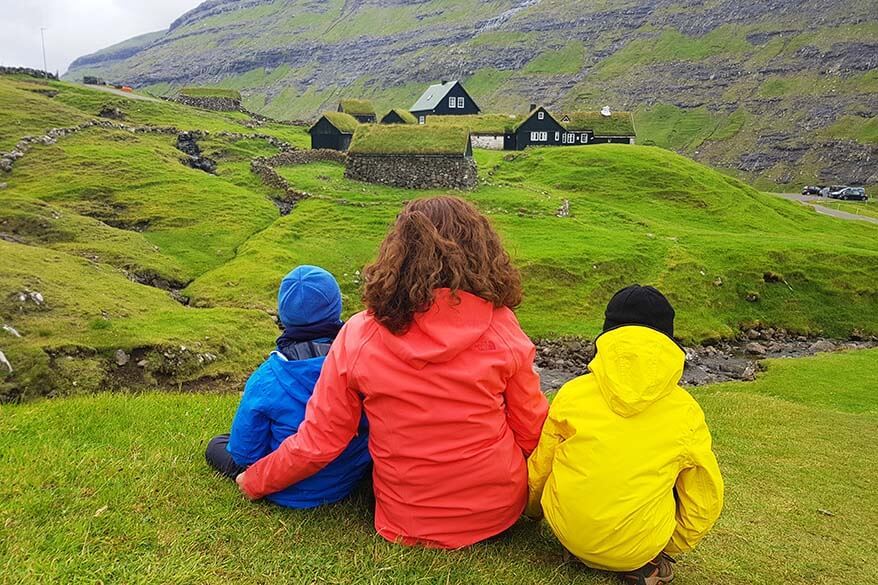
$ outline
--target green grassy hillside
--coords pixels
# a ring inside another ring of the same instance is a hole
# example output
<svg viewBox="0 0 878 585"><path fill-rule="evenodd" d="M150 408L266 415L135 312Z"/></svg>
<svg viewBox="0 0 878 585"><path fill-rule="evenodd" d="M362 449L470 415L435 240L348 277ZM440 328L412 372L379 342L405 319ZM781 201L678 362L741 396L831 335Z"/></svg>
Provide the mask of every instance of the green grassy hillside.
<svg viewBox="0 0 878 585"><path fill-rule="evenodd" d="M216 131L271 134L296 144L308 143L304 128L265 124L253 130L239 114L215 114L168 103L135 101L62 83L47 86L60 93L52 98L30 92L42 84L0 78L1 116L21 124L4 124L1 140L14 145L18 131L36 134L50 126L90 119L106 104L115 104L135 123L214 131L199 144L219 164L216 176L184 166L173 136L94 127L32 150L2 177L0 232L0 323L17 329L21 338L0 333L0 345L16 372L0 372L0 393L8 397L89 392L99 388L192 385L209 377L215 386L235 386L270 351L277 329L271 319L278 280L297 263L318 263L333 271L342 285L346 316L360 309L359 276L404 201L427 193L348 181L339 164L322 163L278 169L297 190L312 194L284 217L270 200L277 195L250 172L249 160L278 152L264 138L233 139ZM844 337L855 330L878 334L878 227L824 217L799 205L757 192L743 183L660 148L606 145L509 153L477 151L481 185L466 196L495 221L523 274L527 293L518 317L531 336L594 335L599 330L603 308L614 291L633 282L656 284L666 291L678 310L678 332L688 343L730 337L755 324ZM565 199L570 202L571 218L555 216ZM128 364L116 366L117 349L132 357ZM40 292L45 302L33 302L29 293Z"/></svg>
<svg viewBox="0 0 878 585"><path fill-rule="evenodd" d="M863 0L743 2L734 4L677 0L582 2L571 0L494 0L479 3L478 11L462 0L323 2L261 0L244 3L219 0L190 11L159 36L136 39L77 60L66 77L77 80L88 73L170 94L186 83L215 84L241 91L249 108L280 118L312 118L346 98L370 98L380 111L411 106L429 82L461 78L486 113L524 114L534 101L561 110L596 110L606 105L635 112L641 142L673 149L776 190L813 182L878 184L878 176L860 162L875 155L876 94L875 50L878 28L874 4Z"/></svg>
<svg viewBox="0 0 878 585"><path fill-rule="evenodd" d="M372 531L373 507L366 488L344 503L308 511L293 511L245 501L232 483L209 472L202 454L209 436L227 430L237 402L237 396L154 394L127 396L103 394L60 401L42 401L20 406L0 406L0 526L0 581L12 583L73 582L213 583L217 582L371 584L445 583L459 585L489 585L511 583L557 583L609 585L618 581L612 576L562 561L561 548L545 527L523 520L498 539L457 552L410 549L386 543ZM715 529L696 551L679 560L675 583L739 585L844 585L869 582L876 555L878 456L878 403L874 392L876 351L773 362L755 384L732 384L698 390L695 395L705 411L726 483L726 507ZM832 384L843 387L842 394L832 394Z"/></svg>

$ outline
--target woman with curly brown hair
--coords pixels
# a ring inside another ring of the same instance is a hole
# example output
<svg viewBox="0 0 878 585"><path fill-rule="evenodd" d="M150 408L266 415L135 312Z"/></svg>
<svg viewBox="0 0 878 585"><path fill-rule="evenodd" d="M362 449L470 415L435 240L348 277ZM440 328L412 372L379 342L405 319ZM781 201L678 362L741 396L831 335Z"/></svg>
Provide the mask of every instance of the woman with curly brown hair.
<svg viewBox="0 0 878 585"><path fill-rule="evenodd" d="M381 536L397 543L443 548L460 548L501 533L514 524L523 511L527 498L526 458L536 446L548 407L533 366L535 348L521 329L512 311L522 300L520 277L489 221L470 204L456 197L433 197L407 203L379 249L378 259L364 270L366 310L350 319L333 344L300 428L278 450L249 467L237 480L243 492L252 499L264 497L315 473L344 450L356 432L363 408L369 423L369 448L374 461L375 527Z"/></svg>

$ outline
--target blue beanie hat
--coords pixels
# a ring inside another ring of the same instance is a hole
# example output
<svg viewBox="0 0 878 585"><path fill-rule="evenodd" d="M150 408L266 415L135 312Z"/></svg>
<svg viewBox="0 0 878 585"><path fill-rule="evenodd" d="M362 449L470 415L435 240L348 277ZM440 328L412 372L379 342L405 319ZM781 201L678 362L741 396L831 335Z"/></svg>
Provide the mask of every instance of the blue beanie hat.
<svg viewBox="0 0 878 585"><path fill-rule="evenodd" d="M278 315L281 322L285 327L301 327L329 323L340 323L342 307L341 291L334 277L324 269L314 266L302 265L290 272L281 282L278 294Z"/></svg>

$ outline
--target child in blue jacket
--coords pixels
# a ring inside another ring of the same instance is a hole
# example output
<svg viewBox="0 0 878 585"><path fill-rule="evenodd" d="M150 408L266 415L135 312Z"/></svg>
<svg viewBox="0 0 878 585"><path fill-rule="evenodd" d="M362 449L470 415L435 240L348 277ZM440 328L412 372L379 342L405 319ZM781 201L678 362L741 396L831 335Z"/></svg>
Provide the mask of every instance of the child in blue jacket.
<svg viewBox="0 0 878 585"><path fill-rule="evenodd" d="M340 319L342 307L341 292L333 276L317 266L298 266L283 279L278 295L278 314L285 331L277 341L277 349L252 375L247 383L229 434L218 436L211 440L205 454L209 464L221 474L234 480L248 466L278 448L285 439L296 432L305 415L306 405L311 396L330 346L343 324ZM346 498L369 470L371 461L367 446L367 424L364 416L358 433L340 456L317 474L266 498L276 504L292 508L310 508Z"/></svg>

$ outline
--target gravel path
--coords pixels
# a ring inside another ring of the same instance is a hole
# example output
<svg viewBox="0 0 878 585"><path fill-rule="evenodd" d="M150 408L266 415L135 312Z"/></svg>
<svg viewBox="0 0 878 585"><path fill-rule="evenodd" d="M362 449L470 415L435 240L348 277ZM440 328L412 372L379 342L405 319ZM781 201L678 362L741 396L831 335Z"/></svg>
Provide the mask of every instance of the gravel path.
<svg viewBox="0 0 878 585"><path fill-rule="evenodd" d="M866 221L874 224L878 224L878 218L864 216L825 207L816 203L824 199L817 196L786 193L775 193L774 195L788 200L801 202L812 207L819 213L839 219L853 221Z"/></svg>
<svg viewBox="0 0 878 585"><path fill-rule="evenodd" d="M135 100L157 102L161 102L161 100L152 97L134 93L125 92L109 86L93 86L89 85L88 88Z"/></svg>

